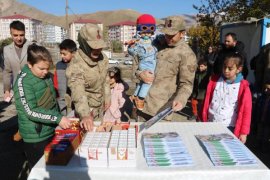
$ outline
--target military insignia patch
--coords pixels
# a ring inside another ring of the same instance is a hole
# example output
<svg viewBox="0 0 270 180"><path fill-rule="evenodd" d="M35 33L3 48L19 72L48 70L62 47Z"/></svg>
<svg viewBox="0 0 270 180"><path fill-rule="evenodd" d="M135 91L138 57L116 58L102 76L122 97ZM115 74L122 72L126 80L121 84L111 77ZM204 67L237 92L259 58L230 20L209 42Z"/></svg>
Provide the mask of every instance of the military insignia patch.
<svg viewBox="0 0 270 180"><path fill-rule="evenodd" d="M172 20L166 20L165 23L165 27L170 27L168 28L172 27Z"/></svg>
<svg viewBox="0 0 270 180"><path fill-rule="evenodd" d="M169 20L168 27L172 27L172 20Z"/></svg>

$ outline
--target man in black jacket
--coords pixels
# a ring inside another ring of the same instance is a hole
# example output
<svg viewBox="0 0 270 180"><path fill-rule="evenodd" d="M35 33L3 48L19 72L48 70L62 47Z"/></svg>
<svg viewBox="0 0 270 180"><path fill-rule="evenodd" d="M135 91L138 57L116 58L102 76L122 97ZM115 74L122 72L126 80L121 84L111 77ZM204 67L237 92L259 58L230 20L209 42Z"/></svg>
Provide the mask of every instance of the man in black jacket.
<svg viewBox="0 0 270 180"><path fill-rule="evenodd" d="M234 52L237 53L238 53L243 56L244 62L244 64L242 72L244 78L246 79L246 78L248 74L248 70L246 54L244 51L245 46L244 45L241 41L237 41L237 37L235 33L232 33L230 32L225 35L225 41L221 50L218 54L217 58L214 64L214 68L213 70L214 74L218 74L218 75L222 74L222 68L224 61L225 57L229 54Z"/></svg>

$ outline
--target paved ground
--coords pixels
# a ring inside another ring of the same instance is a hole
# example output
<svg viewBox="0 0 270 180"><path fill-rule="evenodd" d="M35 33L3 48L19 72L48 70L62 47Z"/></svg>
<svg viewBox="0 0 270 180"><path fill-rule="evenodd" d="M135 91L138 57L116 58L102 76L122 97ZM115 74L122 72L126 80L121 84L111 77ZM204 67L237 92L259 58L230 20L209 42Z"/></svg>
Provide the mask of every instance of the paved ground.
<svg viewBox="0 0 270 180"><path fill-rule="evenodd" d="M0 180L23 180L27 179L27 169L25 159L22 148L22 142L14 142L12 139L14 134L18 129L15 105L3 102L2 79L2 73L0 68ZM270 153L269 142L265 142L268 144L262 148L256 142L255 133L253 130L251 134L248 138L247 146L263 163L270 167ZM178 115L182 117L182 121L188 121L186 114L190 114L190 107L187 107L183 113Z"/></svg>

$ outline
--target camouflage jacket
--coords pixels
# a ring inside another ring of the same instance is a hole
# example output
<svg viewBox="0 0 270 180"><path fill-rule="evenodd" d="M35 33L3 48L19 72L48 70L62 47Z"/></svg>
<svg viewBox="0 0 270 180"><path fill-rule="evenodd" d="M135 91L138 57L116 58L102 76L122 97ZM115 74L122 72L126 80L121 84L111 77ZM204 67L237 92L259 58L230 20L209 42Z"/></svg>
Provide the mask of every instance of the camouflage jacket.
<svg viewBox="0 0 270 180"><path fill-rule="evenodd" d="M91 115L89 114L93 109L97 109L101 110L104 102L109 104L110 100L110 93L109 80L107 77L108 59L103 52L100 58L97 62L92 61L82 50L78 50L72 60L69 64L66 71L67 81L68 87L70 88L72 101L74 102L76 113L79 113L80 118Z"/></svg>
<svg viewBox="0 0 270 180"><path fill-rule="evenodd" d="M179 42L172 47L168 47L166 43L161 43L155 44L158 50L157 59L157 64L155 72L155 78L149 91L145 99L145 106L143 112L153 116L165 108L172 105L173 100L181 102L184 107L192 92L195 73L197 66L196 56L191 49L184 40L180 40Z"/></svg>

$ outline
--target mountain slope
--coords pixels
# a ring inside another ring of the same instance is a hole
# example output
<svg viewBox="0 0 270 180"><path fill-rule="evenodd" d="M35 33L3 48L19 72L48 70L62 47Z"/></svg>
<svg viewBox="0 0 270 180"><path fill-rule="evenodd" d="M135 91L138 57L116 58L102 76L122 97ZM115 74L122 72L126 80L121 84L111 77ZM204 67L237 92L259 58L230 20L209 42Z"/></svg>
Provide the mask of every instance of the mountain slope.
<svg viewBox="0 0 270 180"><path fill-rule="evenodd" d="M19 14L34 18L35 19L43 21L44 23L48 23L64 27L66 26L66 21L65 16L56 16L51 14L45 13L33 7L19 2L15 0L0 0L0 16L5 16L10 15ZM93 13L85 14L81 14L75 15L70 13L68 17L68 19L69 23L79 18L86 19L91 19L96 20L101 22L106 26L123 21L136 21L137 17L142 13L129 9L125 9L127 10L104 11L100 11ZM186 22L188 27L195 22L191 21L190 20L190 19L194 19L194 17L186 15L183 16L183 18ZM164 22L163 20L157 19L156 18L157 24L160 24Z"/></svg>

